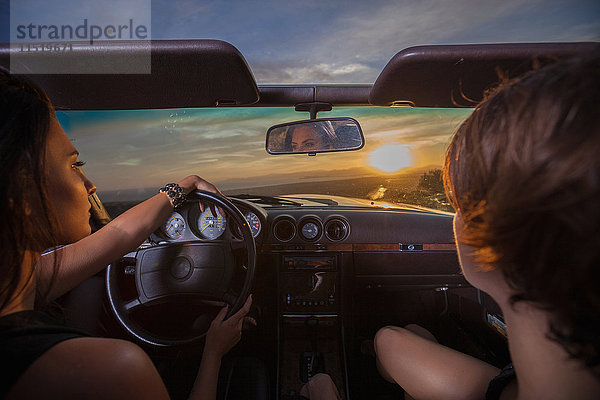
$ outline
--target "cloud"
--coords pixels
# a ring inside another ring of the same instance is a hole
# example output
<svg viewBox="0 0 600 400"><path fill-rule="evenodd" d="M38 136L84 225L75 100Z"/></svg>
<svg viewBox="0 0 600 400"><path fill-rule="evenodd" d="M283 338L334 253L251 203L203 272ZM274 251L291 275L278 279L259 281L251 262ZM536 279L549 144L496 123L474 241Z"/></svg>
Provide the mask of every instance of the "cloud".
<svg viewBox="0 0 600 400"><path fill-rule="evenodd" d="M331 1L308 0L297 2L238 0L221 1L171 0L152 0L152 38L157 39L219 39L231 42L245 55L259 83L372 83L390 58L399 51L410 46L425 44L600 40L600 9L594 0L456 0L450 1L428 0L363 0ZM120 7L106 7L103 2L72 0L57 2L38 1L45 6L38 8L28 7L27 12L45 19L67 18L69 13L84 7L83 3L96 5L95 18L109 18L112 14L142 16L139 11L145 11L150 0L109 0L118 3Z"/></svg>
<svg viewBox="0 0 600 400"><path fill-rule="evenodd" d="M141 164L141 159L126 159L115 163L115 165L122 166L137 166Z"/></svg>
<svg viewBox="0 0 600 400"><path fill-rule="evenodd" d="M304 82L325 83L372 83L387 61L400 50L414 45L446 43L448 37L455 36L472 29L475 21L477 26L484 26L488 23L518 10L522 10L536 3L528 0L508 0L503 2L474 0L458 0L450 2L443 2L431 0L424 0L416 2L406 2L389 1L369 2L369 6L355 6L341 7L330 19L330 23L321 25L318 31L311 35L317 40L293 39L287 41L288 52L276 55L278 59L286 62L270 61L253 57L248 59L259 83L300 83Z"/></svg>
<svg viewBox="0 0 600 400"><path fill-rule="evenodd" d="M87 161L86 170L93 182L102 190L155 187L191 174L198 174L226 189L281 184L293 182L354 177L367 174L368 156L373 150L385 145L401 143L413 149L416 166L439 164L449 137L458 123L468 115L469 110L450 110L368 107L341 107L328 114L353 116L361 123L367 142L364 149L356 152L321 154L314 158L302 155L282 156L268 156L264 147L266 127L299 117L293 109L269 108L205 109L86 112L70 111L58 112L61 122L67 127L67 133L81 153L82 160Z"/></svg>
<svg viewBox="0 0 600 400"><path fill-rule="evenodd" d="M301 3L281 2L229 1L225 10L223 5L215 5L199 13L200 22L184 16L175 23L167 24L166 20L155 29L170 37L213 38L228 40L240 49L249 63L258 82L262 84L331 83L372 83L390 58L399 51L410 46L429 44L586 40L598 38L600 30L597 6L587 0L570 1L554 0L506 0L501 2L486 0L459 0L449 1L429 0L413 1L381 0L368 2L355 0ZM172 12L166 9L167 17ZM190 13L196 14L192 6Z"/></svg>
<svg viewBox="0 0 600 400"><path fill-rule="evenodd" d="M206 15L212 15L215 11L215 1L179 0L152 0L153 25L159 28L158 35L162 38L176 39L179 38L191 38L190 33L199 28L193 25L202 17Z"/></svg>
<svg viewBox="0 0 600 400"><path fill-rule="evenodd" d="M364 76L376 76L379 72L377 69L365 64L357 63L346 63L342 62L330 63L324 63L296 65L290 63L268 62L260 62L252 65L253 71L259 81L263 84L268 84L319 82L346 82L363 83Z"/></svg>

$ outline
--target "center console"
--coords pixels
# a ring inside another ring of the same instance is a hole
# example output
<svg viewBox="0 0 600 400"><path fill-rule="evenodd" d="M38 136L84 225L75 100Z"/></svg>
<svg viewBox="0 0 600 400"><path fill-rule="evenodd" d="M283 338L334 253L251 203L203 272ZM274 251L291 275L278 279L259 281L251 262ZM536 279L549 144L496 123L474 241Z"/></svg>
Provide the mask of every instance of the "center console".
<svg viewBox="0 0 600 400"><path fill-rule="evenodd" d="M337 300L336 293L338 276L336 258L335 256L284 256L280 271L280 282L279 286L280 302L280 313L285 314L337 314Z"/></svg>
<svg viewBox="0 0 600 400"><path fill-rule="evenodd" d="M343 359L343 340L340 315L341 306L339 266L337 255L320 255L280 254L278 274L279 321L279 367L278 386L280 399L292 398L306 381L317 373L322 372L329 374L341 395L345 399L345 371Z"/></svg>

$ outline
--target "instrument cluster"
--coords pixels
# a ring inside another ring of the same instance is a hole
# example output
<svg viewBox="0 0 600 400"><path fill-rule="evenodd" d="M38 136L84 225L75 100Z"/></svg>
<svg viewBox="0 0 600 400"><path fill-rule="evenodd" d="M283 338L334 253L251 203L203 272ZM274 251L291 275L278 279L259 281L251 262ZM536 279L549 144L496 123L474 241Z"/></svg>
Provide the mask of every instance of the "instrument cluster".
<svg viewBox="0 0 600 400"><path fill-rule="evenodd" d="M240 236L237 229L229 225L227 216L222 215L218 209L214 207L205 206L203 211L199 208L199 203L189 203L184 207L177 211L172 212L156 232L151 235L151 240L156 243L165 242L182 241L205 240L209 241L223 239L226 232L232 233L236 236ZM240 210L244 216L250 228L255 239L261 234L263 224L260 217L253 211L244 207L240 207Z"/></svg>

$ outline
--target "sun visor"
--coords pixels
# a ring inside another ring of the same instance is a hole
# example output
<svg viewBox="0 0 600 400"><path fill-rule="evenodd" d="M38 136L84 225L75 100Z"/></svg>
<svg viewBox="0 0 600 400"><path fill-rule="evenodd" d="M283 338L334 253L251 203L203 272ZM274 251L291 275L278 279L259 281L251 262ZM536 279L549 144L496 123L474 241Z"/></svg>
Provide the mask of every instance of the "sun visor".
<svg viewBox="0 0 600 400"><path fill-rule="evenodd" d="M600 50L600 43L582 42L579 43L536 43L465 45L438 45L411 47L397 53L388 63L375 81L369 96L369 102L374 105L389 106L395 104L407 104L419 107L473 107L482 100L485 91L494 87L503 79L515 77L540 66L554 61Z"/></svg>
<svg viewBox="0 0 600 400"><path fill-rule="evenodd" d="M92 45L80 44L54 57L69 57L68 61L81 65L102 62L112 58L134 63L146 57L149 62L148 73L25 74L42 86L57 109L113 110L199 107L213 107L217 105L249 105L259 101L259 92L253 74L241 53L232 44L217 40L155 40L150 42L118 41L96 42ZM10 65L10 51L19 52L19 48L10 49L4 44L0 50L0 65L8 69L22 71L27 65ZM32 52L30 62L35 62L35 57L48 57L48 54Z"/></svg>

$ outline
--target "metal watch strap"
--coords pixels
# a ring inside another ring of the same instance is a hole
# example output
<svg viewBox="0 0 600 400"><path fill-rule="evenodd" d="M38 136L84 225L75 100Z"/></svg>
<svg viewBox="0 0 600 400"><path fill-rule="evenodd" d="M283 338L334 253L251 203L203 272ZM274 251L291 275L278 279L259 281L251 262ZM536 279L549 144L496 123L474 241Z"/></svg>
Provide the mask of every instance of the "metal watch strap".
<svg viewBox="0 0 600 400"><path fill-rule="evenodd" d="M160 188L159 192L164 193L171 199L172 204L174 208L178 208L185 203L187 196L183 190L178 184L174 183L167 183L164 187Z"/></svg>

